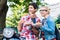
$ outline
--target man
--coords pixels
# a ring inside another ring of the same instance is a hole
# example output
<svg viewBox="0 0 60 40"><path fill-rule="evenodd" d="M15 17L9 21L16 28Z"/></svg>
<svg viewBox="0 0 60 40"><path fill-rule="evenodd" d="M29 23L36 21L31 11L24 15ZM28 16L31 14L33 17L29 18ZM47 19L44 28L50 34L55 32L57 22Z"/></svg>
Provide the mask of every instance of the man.
<svg viewBox="0 0 60 40"><path fill-rule="evenodd" d="M20 34L22 39L20 40L25 40L23 39L28 40L38 40L38 39L35 34L31 31L32 28L36 26L38 28L37 26L40 26L40 19L35 15L37 14L35 14L38 8L37 4L35 3L30 3L29 6L28 10L29 14L25 16L23 16L18 24L18 28L17 26L19 32L20 30L21 34ZM33 21L34 19L34 23Z"/></svg>

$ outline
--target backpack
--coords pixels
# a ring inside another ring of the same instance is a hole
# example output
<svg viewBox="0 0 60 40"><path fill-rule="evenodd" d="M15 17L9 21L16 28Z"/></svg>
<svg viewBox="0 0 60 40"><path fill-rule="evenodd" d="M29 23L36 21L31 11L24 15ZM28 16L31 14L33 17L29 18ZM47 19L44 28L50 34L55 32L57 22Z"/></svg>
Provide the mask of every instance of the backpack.
<svg viewBox="0 0 60 40"><path fill-rule="evenodd" d="M60 35L59 31L55 25L55 30L56 40L60 40Z"/></svg>

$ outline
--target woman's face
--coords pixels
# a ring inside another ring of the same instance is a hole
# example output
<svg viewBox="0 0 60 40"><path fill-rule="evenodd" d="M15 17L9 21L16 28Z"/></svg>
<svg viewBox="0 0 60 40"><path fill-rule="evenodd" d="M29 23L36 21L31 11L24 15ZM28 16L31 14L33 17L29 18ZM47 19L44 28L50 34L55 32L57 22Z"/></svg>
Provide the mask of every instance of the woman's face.
<svg viewBox="0 0 60 40"><path fill-rule="evenodd" d="M31 5L29 5L29 9L28 10L30 14L34 14L36 12L36 8L35 10L34 7Z"/></svg>
<svg viewBox="0 0 60 40"><path fill-rule="evenodd" d="M45 17L49 12L47 8L43 7L42 6L40 10L41 16Z"/></svg>

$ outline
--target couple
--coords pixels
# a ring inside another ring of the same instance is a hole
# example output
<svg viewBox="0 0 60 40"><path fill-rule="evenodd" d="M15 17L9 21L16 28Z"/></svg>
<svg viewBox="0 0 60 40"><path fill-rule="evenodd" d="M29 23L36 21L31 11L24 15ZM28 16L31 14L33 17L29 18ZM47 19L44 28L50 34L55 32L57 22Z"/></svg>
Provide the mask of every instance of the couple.
<svg viewBox="0 0 60 40"><path fill-rule="evenodd" d="M43 18L42 20L41 18L36 16L36 14L35 14L38 8L38 5L35 3L30 3L28 9L29 14L28 12L28 14L22 17L18 24L18 28L17 26L19 32L22 32L20 33L21 39L21 40L25 40L23 39L28 40L39 40L38 36L35 36L39 34L34 35L36 34L32 31L30 31L34 29L31 29L35 27L38 31L39 29L44 32L44 36L45 40L56 40L55 37L56 39L55 30L55 24L53 20L50 16L49 13L50 15L50 9L48 7L44 6L43 5L40 9L40 13ZM39 30L38 32L40 32ZM35 30L35 32L36 32L36 31Z"/></svg>

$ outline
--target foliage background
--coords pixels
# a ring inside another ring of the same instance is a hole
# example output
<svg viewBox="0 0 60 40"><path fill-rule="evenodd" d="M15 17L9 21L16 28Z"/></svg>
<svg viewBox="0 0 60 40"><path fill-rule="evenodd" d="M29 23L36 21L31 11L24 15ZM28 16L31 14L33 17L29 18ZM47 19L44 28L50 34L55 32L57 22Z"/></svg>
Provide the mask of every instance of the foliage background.
<svg viewBox="0 0 60 40"><path fill-rule="evenodd" d="M8 6L11 10L12 11L11 15L7 16L6 19L6 27L14 27L17 31L17 28L16 28L21 17L28 13L28 4L31 2L36 2L39 6L39 7L43 5L47 5L49 4L45 3L40 2L43 0L8 0L9 5ZM57 24L58 20L60 20L59 16L57 19L58 19L56 22Z"/></svg>
<svg viewBox="0 0 60 40"><path fill-rule="evenodd" d="M39 0L8 0L8 1L10 5L7 5L11 8L12 14L7 17L6 18L6 26L9 27L7 26L13 27L17 27L18 23L18 22L22 16L28 13L28 4L31 2L36 2L39 6L42 5L41 1Z"/></svg>

